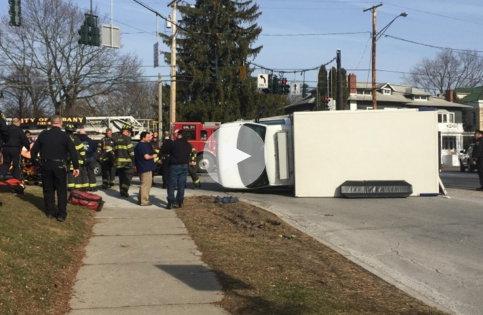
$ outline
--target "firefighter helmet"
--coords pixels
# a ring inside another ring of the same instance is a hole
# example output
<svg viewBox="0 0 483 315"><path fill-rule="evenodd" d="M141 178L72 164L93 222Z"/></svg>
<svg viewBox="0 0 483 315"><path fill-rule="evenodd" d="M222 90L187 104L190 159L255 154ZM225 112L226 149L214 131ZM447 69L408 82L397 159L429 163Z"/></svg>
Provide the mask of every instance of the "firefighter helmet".
<svg viewBox="0 0 483 315"><path fill-rule="evenodd" d="M123 126L121 130L126 130L131 132L132 130L132 126L128 124L127 124L123 125Z"/></svg>
<svg viewBox="0 0 483 315"><path fill-rule="evenodd" d="M65 131L67 132L71 132L71 133L76 131L76 128L74 124L69 123L65 125Z"/></svg>

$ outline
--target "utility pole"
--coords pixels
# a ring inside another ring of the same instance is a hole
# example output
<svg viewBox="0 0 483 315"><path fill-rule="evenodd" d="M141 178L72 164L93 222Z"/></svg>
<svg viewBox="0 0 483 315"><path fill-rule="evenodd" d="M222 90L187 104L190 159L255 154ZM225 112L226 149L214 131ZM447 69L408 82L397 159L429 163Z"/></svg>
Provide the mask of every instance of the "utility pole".
<svg viewBox="0 0 483 315"><path fill-rule="evenodd" d="M158 77L158 120L159 118L158 125L158 132L160 137L161 137L163 132L162 125L162 77L161 72L159 72Z"/></svg>
<svg viewBox="0 0 483 315"><path fill-rule="evenodd" d="M181 0L173 0L167 5L172 7L171 22L172 31L171 50L171 77L170 100L170 120L171 126L176 120L176 52L177 52L176 48L176 44L177 20L176 21L177 3Z"/></svg>
<svg viewBox="0 0 483 315"><path fill-rule="evenodd" d="M344 108L343 103L342 83L341 68L341 51L338 49L336 53L337 76L337 81L336 79L337 84L336 95L336 110L341 110Z"/></svg>
<svg viewBox="0 0 483 315"><path fill-rule="evenodd" d="M376 31L377 23L377 8L383 5L382 3L363 10L363 12L365 12L371 10L372 12L372 95L373 109L377 109L377 105L376 84L376 43L377 29Z"/></svg>

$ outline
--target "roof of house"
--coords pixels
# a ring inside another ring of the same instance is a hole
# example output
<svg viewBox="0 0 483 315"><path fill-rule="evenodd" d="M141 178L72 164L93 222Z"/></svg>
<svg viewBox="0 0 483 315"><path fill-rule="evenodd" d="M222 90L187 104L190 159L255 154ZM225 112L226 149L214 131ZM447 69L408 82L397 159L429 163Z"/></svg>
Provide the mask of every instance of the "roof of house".
<svg viewBox="0 0 483 315"><path fill-rule="evenodd" d="M427 96L431 96L431 94L421 89L409 86L403 85L399 85L387 83L378 83L375 88L379 90L385 87L389 87L390 88L394 91L398 93L400 93L404 95L414 95ZM368 90L372 89L372 83L370 82L357 82L356 84L356 88L359 89L368 89Z"/></svg>
<svg viewBox="0 0 483 315"><path fill-rule="evenodd" d="M398 103L405 106L424 107L453 108L471 108L471 106L461 104L447 101L443 99L430 94L421 89L409 86L386 83L380 83L376 85L377 93L377 100L381 102L392 103ZM351 94L348 100L365 101L372 101L372 95L357 95ZM368 90L372 89L372 83L368 82L357 82L356 87L358 89L364 89ZM384 88L389 88L393 91L391 95L385 95L380 91ZM427 96L427 100L414 100L412 96Z"/></svg>
<svg viewBox="0 0 483 315"><path fill-rule="evenodd" d="M470 103L475 102L479 100L483 100L483 86L479 86L481 87L467 88L460 88L456 89L457 94L458 93L466 93L469 94L460 100L464 103Z"/></svg>

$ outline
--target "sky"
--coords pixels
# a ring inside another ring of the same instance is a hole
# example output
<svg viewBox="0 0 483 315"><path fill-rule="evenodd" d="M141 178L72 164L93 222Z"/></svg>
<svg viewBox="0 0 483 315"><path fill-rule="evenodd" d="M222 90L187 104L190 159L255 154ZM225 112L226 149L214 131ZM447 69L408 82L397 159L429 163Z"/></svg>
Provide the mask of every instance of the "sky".
<svg viewBox="0 0 483 315"><path fill-rule="evenodd" d="M303 76L301 70L316 68L335 58L337 48L341 50L342 66L350 73L356 73L358 81L370 81L372 16L371 11L363 12L364 9L377 5L381 1L339 0L261 0L256 2L260 7L261 15L257 21L263 30L255 45L263 45L262 51L251 61L261 66L275 70L275 74L286 71L285 76L289 82L305 82L310 86L316 86L317 71L305 71ZM405 75L425 58L434 58L441 50L426 45L459 49L467 49L476 50L483 54L483 5L480 0L404 0L386 0L377 10L377 31L381 29L402 12L407 12L409 16L397 18L384 34L394 37L381 37L377 42L377 81L398 84L406 83ZM170 32L165 22L132 0L92 0L92 4L105 19L104 23L109 23L112 11L113 24L121 28L121 51L137 55L142 61L143 69L148 80L156 81L159 73L167 80L169 75L169 67L161 59L161 67L153 68L153 44L157 41L156 34L157 29L161 32ZM171 14L171 8L167 6L171 0L139 0L166 17ZM71 0L87 12L90 6L90 0ZM2 4L1 15L7 14L7 9ZM256 69L254 74L267 72L266 70ZM170 49L161 43L161 49L165 51ZM184 2L193 4L196 0L183 0ZM336 66L334 61L326 67ZM416 44L407 41L421 43Z"/></svg>

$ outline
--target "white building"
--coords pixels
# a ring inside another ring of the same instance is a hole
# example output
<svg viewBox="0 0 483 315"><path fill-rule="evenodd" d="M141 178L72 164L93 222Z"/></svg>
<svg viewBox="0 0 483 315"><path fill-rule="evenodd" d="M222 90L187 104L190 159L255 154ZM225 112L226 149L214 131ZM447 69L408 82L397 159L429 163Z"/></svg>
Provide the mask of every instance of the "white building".
<svg viewBox="0 0 483 315"><path fill-rule="evenodd" d="M426 110L438 110L438 129L440 136L441 164L449 166L459 166L458 152L464 149L464 137L468 137L471 133L465 133L463 126L463 111L472 109L471 106L456 103L452 101L453 92L449 91L446 99L434 96L420 89L408 86L384 83L376 85L377 101L378 109L405 109L410 108ZM349 97L348 101L351 110L365 110L372 109L372 83L368 82L357 82L355 74L350 74L348 79Z"/></svg>

